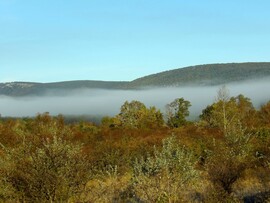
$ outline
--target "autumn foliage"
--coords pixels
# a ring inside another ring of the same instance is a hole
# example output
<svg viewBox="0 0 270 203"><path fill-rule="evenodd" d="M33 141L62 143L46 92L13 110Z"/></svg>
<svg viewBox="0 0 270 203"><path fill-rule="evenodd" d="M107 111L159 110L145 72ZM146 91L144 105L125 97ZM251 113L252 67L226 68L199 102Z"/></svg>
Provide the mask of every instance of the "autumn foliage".
<svg viewBox="0 0 270 203"><path fill-rule="evenodd" d="M235 97L229 97L225 89L221 89L215 102L204 109L198 121L188 121L190 103L182 98L175 100L167 106L168 114L164 115L154 107L147 107L139 101L124 102L119 113L113 117L104 117L100 125L84 121L67 124L64 116L52 116L48 113L38 114L35 118L0 120L0 202L7 202L242 202L246 200L258 199L264 202L269 198L270 189L270 102L258 109L254 108L249 98L242 95Z"/></svg>

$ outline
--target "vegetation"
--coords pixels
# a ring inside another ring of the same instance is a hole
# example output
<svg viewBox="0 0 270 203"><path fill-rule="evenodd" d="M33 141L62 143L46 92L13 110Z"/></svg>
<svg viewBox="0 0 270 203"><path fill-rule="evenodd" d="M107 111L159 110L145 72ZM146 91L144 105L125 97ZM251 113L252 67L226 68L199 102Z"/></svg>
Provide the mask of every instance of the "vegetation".
<svg viewBox="0 0 270 203"><path fill-rule="evenodd" d="M270 197L270 115L270 102L264 104L259 110L254 108L249 98L242 95L230 98L228 89L224 87L219 90L215 102L204 109L198 121L190 122L186 121L191 103L183 98L177 98L168 105L168 115L165 119L160 111L154 107L147 107L139 101L127 101L121 106L119 114L112 117L104 117L101 124L95 124L85 121L65 123L65 118L61 115L54 117L47 113L39 114L34 118L15 119L11 120L5 119L0 120L0 202L7 202L176 202L268 202Z"/></svg>
<svg viewBox="0 0 270 203"><path fill-rule="evenodd" d="M169 87L195 85L218 85L247 80L256 79L270 76L270 63L228 63L226 64L212 64L200 65L183 68L176 69L163 72L143 77L135 80L131 82L132 86L139 87L151 86L164 87Z"/></svg>
<svg viewBox="0 0 270 203"><path fill-rule="evenodd" d="M239 63L217 64L212 64L193 66L171 70L147 76L128 82L100 81L93 81L89 80L81 81L72 81L49 83L11 82L13 83L0 83L0 95L15 96L38 95L45 95L48 93L54 93L59 96L67 94L67 92L78 89L85 89L89 88L102 89L138 89L148 87L168 87L206 85L216 85L227 84L233 82L238 82L248 80L253 80L265 78L270 76L270 63Z"/></svg>
<svg viewBox="0 0 270 203"><path fill-rule="evenodd" d="M175 128L185 125L187 122L186 117L190 116L189 115L189 108L191 105L189 101L184 100L184 98L178 98L166 106L167 110L167 123L169 127L177 127Z"/></svg>

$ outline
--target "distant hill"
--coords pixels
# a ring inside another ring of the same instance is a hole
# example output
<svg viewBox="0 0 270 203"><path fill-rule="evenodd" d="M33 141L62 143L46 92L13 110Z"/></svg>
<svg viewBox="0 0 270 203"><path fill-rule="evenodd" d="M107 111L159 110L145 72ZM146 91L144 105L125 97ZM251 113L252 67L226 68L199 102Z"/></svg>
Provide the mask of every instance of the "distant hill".
<svg viewBox="0 0 270 203"><path fill-rule="evenodd" d="M59 94L65 94L72 90L93 88L104 89L139 89L147 87L165 87L188 86L195 86L218 85L255 79L261 79L266 77L270 77L270 63L267 62L263 63L238 63L216 64L201 65L193 66L171 70L147 76L128 82L97 81L88 80L84 81L72 81L49 83L14 82L6 83L0 83L0 95L13 96L39 95L43 95L47 93L56 92Z"/></svg>
<svg viewBox="0 0 270 203"><path fill-rule="evenodd" d="M270 63L228 63L226 64L213 64L192 66L184 68L175 69L143 77L135 80L131 82L132 86L138 87L141 86L166 86L164 87L170 86L205 85L217 85L230 83L253 79L258 79L270 76Z"/></svg>
<svg viewBox="0 0 270 203"><path fill-rule="evenodd" d="M91 88L100 89L123 89L127 87L128 82L111 82L101 81L84 80L80 81L66 81L62 82L46 83L40 83L22 82L18 82L0 83L0 95L12 96L16 97L17 96L23 96L32 95L41 96L47 94L68 94L70 90L71 91L79 89L87 89Z"/></svg>

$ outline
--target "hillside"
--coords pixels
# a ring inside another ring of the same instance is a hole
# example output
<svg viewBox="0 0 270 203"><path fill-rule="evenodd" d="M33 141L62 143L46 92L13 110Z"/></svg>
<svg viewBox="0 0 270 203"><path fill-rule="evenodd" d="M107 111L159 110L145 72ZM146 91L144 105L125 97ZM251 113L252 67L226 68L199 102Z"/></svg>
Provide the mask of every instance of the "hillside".
<svg viewBox="0 0 270 203"><path fill-rule="evenodd" d="M88 80L82 81L72 81L49 83L14 82L6 83L0 83L0 95L13 96L40 95L43 95L47 93L51 93L64 94L71 90L92 88L101 89L138 89L148 87L164 87L181 86L216 85L225 84L254 79L260 79L270 76L270 63L267 62L263 63L239 63L217 64L213 64L193 66L171 70L147 76L128 82L97 81Z"/></svg>
<svg viewBox="0 0 270 203"><path fill-rule="evenodd" d="M228 64L215 64L192 66L163 72L143 77L135 80L131 82L134 87L143 86L171 86L202 85L217 85L230 83L253 79L258 79L270 76L270 63L230 63Z"/></svg>
<svg viewBox="0 0 270 203"><path fill-rule="evenodd" d="M40 83L22 82L18 82L0 83L0 95L13 96L18 96L35 95L40 96L46 94L65 94L72 90L81 89L95 88L100 89L122 89L126 87L128 83L129 82L113 82L84 80L85 81L67 81L63 82L47 83Z"/></svg>

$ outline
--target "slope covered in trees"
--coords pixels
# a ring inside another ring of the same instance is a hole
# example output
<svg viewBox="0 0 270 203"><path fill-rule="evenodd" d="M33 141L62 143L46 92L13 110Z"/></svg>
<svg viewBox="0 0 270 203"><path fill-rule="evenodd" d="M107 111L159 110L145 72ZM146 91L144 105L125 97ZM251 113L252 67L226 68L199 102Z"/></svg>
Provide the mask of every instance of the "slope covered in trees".
<svg viewBox="0 0 270 203"><path fill-rule="evenodd" d="M215 101L201 112L200 120L192 122L185 120L189 113L190 102L182 98L178 98L168 104L168 114L163 116L156 107L147 107L140 101L127 101L122 105L118 114L112 117L104 117L100 126L87 122L65 124L63 116L52 117L48 113L40 114L33 118L10 120L0 120L0 202L144 202L267 202L270 198L270 102L266 103L258 109L254 108L251 100L243 95L231 97L224 86L219 91Z"/></svg>
<svg viewBox="0 0 270 203"><path fill-rule="evenodd" d="M270 75L270 63L231 63L227 64L219 64L201 65L171 70L147 76L128 82L97 81L72 81L49 83L36 83L22 82L0 83L0 95L14 96L37 95L43 95L47 93L64 94L73 90L93 88L100 89L139 89L148 87L165 87L209 85L215 85L226 84L234 82L239 82L247 80L257 80L269 77Z"/></svg>
<svg viewBox="0 0 270 203"><path fill-rule="evenodd" d="M253 79L260 79L264 77L270 76L270 63L229 63L227 64L213 64L193 66L184 68L177 69L151 75L135 80L131 82L133 86L174 86L197 85L217 85Z"/></svg>

